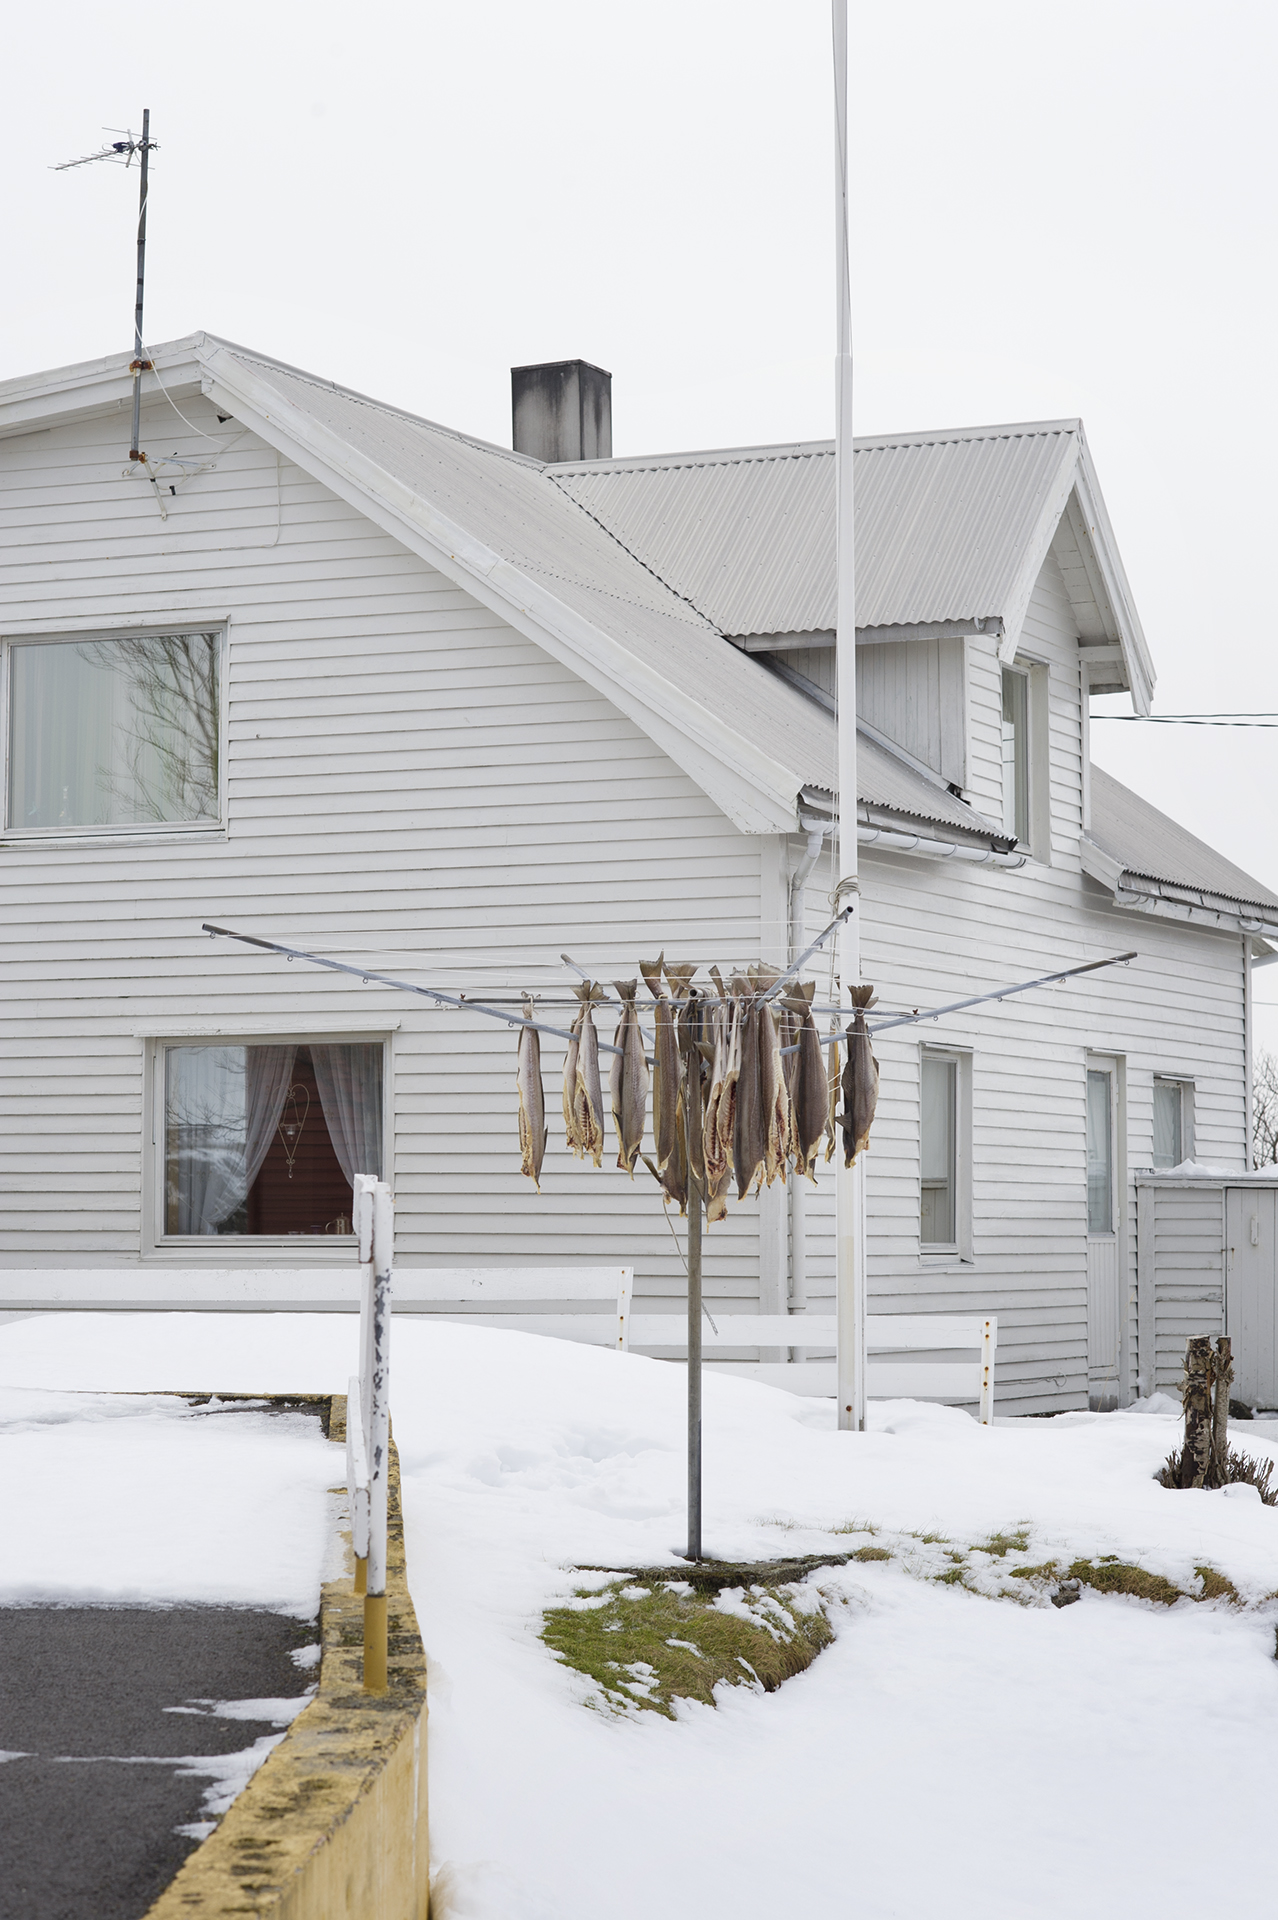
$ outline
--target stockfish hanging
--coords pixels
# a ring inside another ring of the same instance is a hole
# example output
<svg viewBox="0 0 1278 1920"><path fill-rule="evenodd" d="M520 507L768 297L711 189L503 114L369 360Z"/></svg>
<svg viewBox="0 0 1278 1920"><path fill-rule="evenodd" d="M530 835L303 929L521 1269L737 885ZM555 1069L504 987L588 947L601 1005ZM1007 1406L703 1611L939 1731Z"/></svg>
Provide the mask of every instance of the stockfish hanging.
<svg viewBox="0 0 1278 1920"><path fill-rule="evenodd" d="M876 1109L879 1078L879 1070L872 1049L864 1013L874 1002L873 988L863 985L851 990L851 999L856 1010L853 1025L848 1034L848 1059L842 1076L843 1110L841 1117L846 1166L851 1167L857 1156L868 1144Z"/></svg>
<svg viewBox="0 0 1278 1920"><path fill-rule="evenodd" d="M855 989L855 1020L846 1033L847 1063L840 1075L840 1042L819 1035L813 1014L815 982L784 982L779 969L761 961L725 981L716 966L709 969L714 992L697 989L693 964L666 962L663 954L638 966L652 999L654 1072L650 1076L634 981L613 982L621 1007L611 1050L610 1101L618 1148L617 1167L632 1175L641 1157L666 1199L685 1214L691 1185L701 1191L709 1224L725 1219L731 1186L741 1201L795 1172L815 1181L815 1163L824 1137L827 1161L833 1156L840 1126L848 1166L867 1145L877 1098L878 1073L864 1016L874 997L870 986ZM577 1156L602 1165L603 1107L594 1009L610 997L589 979L573 989L579 1002L565 1058L563 1103L567 1143ZM539 1052L530 999L525 996L518 1068L522 1170L538 1182L545 1143ZM652 1095L652 1156L642 1152L650 1086Z"/></svg>
<svg viewBox="0 0 1278 1920"><path fill-rule="evenodd" d="M591 1159L596 1166L601 1166L604 1142L602 1089L599 1070L598 1039L593 1020L593 1006L607 999L606 991L587 981L572 989L582 1005L572 1028L573 1035L565 1062L564 1103L567 1143L577 1157Z"/></svg>
<svg viewBox="0 0 1278 1920"><path fill-rule="evenodd" d="M677 1148L677 1121L680 1091L680 1068L674 1008L663 981L664 953L654 962L639 961L640 971L653 997L655 1025L652 1123L655 1169L658 1178L664 1172Z"/></svg>
<svg viewBox="0 0 1278 1920"><path fill-rule="evenodd" d="M815 981L797 985L785 995L782 1003L794 1036L794 1053L788 1057L787 1065L794 1064L790 1087L792 1118L792 1140L795 1170L815 1182L816 1155L829 1118L830 1090L825 1058L811 1010L815 989Z"/></svg>
<svg viewBox="0 0 1278 1920"><path fill-rule="evenodd" d="M636 1005L637 981L613 983L622 1003L622 1014L614 1036L610 1076L611 1107L618 1143L617 1167L632 1175L642 1146L649 1088L649 1073Z"/></svg>
<svg viewBox="0 0 1278 1920"><path fill-rule="evenodd" d="M539 1178L546 1147L545 1105L540 1058L540 1035L532 1023L533 1003L529 997L524 997L525 1024L520 1031L517 1066L517 1082L519 1105L519 1130L521 1149L521 1172L531 1178L540 1193Z"/></svg>

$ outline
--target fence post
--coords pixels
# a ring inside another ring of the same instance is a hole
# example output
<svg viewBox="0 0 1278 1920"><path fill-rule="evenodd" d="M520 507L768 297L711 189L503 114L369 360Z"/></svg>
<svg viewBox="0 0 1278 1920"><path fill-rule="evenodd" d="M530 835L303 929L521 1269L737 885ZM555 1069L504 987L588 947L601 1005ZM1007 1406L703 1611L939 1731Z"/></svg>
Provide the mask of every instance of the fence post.
<svg viewBox="0 0 1278 1920"><path fill-rule="evenodd" d="M394 1219L390 1189L380 1180L374 1187L372 1249L373 1285L369 1332L371 1352L367 1388L368 1410L369 1528L367 1582L364 1604L364 1688L371 1691L383 1691L387 1683L387 1624L386 1573L389 1451L389 1356Z"/></svg>
<svg viewBox="0 0 1278 1920"><path fill-rule="evenodd" d="M353 1397L348 1394L348 1494L351 1508L352 1545L355 1558L354 1593L363 1596L367 1591L368 1526L369 1398L374 1277L373 1251L374 1191L378 1181L371 1175L357 1174L354 1181L353 1224L358 1244L360 1304L357 1389ZM357 1456L351 1422L358 1423L360 1443Z"/></svg>
<svg viewBox="0 0 1278 1920"><path fill-rule="evenodd" d="M987 1316L983 1323L982 1350L982 1380L980 1400L980 1420L982 1424L992 1424L993 1414L993 1390L996 1341L996 1322Z"/></svg>

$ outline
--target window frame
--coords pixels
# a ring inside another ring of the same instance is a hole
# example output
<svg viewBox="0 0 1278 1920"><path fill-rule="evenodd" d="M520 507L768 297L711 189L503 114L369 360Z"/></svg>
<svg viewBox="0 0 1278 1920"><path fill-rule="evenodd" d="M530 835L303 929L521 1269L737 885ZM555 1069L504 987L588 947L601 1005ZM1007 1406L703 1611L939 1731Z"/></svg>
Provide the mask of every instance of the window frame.
<svg viewBox="0 0 1278 1920"><path fill-rule="evenodd" d="M1033 732L1031 710L1032 683L1029 667L1020 663L1003 663L1000 672L1000 745L1002 826L1005 834L1015 839L1019 845L1029 846L1033 825ZM1020 781L1017 776L1016 729L1012 722L1012 758L1011 762L1012 792L1009 797L1006 729L1010 726L1006 718L1008 680L1019 682L1023 690L1024 709L1022 738L1024 769L1024 833L1020 832L1017 818Z"/></svg>
<svg viewBox="0 0 1278 1920"><path fill-rule="evenodd" d="M256 1030L251 1025L183 1032L179 1027L144 1039L143 1165L141 1254L171 1266L177 1260L199 1266L231 1267L281 1263L290 1266L348 1264L355 1235L169 1235L165 1230L166 1164L165 1113L166 1052L170 1046L261 1046L275 1044L381 1044L383 1049L382 1150L384 1176L393 1187L394 1032L399 1023L393 1020L368 1026Z"/></svg>
<svg viewBox="0 0 1278 1920"><path fill-rule="evenodd" d="M1151 1109L1151 1140L1150 1163L1153 1171L1166 1171L1170 1169L1159 1167L1154 1149L1153 1107L1159 1087L1171 1087L1178 1092L1180 1109L1181 1161L1194 1159L1194 1080L1182 1075L1155 1072L1152 1078Z"/></svg>
<svg viewBox="0 0 1278 1920"><path fill-rule="evenodd" d="M1047 663L1019 653L1012 662L1002 664L1000 674L1000 750L1002 745L1002 693L1004 673L1022 678L1025 686L1025 834L1016 836L1017 847L1041 864L1051 864L1050 727L1050 672ZM1001 800L1003 831L1014 835L1016 826L1007 823L1005 782ZM1001 773L1005 770L1000 751Z"/></svg>
<svg viewBox="0 0 1278 1920"><path fill-rule="evenodd" d="M919 1258L927 1268L970 1264L973 1260L972 1189L973 1052L969 1047L924 1042L919 1045L918 1207ZM922 1087L924 1062L930 1060L951 1064L955 1067L954 1152L954 1193L955 1239L945 1244L922 1241Z"/></svg>
<svg viewBox="0 0 1278 1920"><path fill-rule="evenodd" d="M152 843L157 838L225 838L227 834L227 780L229 620L225 617L167 622L146 621L113 628L98 626L0 637L0 845ZM108 643L138 639L211 634L217 637L218 704L217 721L218 754L217 817L194 821L148 822L44 828L26 828L10 825L10 766L13 711L12 675L14 649L27 646Z"/></svg>

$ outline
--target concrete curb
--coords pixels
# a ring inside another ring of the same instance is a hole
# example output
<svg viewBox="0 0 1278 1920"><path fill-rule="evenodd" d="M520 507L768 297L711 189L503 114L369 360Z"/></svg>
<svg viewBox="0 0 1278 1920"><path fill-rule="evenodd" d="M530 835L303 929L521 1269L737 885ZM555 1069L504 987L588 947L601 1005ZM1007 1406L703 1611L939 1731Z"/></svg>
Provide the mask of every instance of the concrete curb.
<svg viewBox="0 0 1278 1920"><path fill-rule="evenodd" d="M301 1713L210 1837L195 1851L147 1914L145 1920L228 1920L232 1916L270 1916L270 1920L426 1920L429 1900L426 1783L426 1663L406 1579L398 1455L392 1442L390 1456L387 1591L389 1624L388 1687L383 1695L365 1694L362 1685L363 1604L346 1578L323 1587L321 1605L322 1654L317 1698ZM345 1396L263 1396L294 1407L304 1400L326 1410L328 1439L345 1443Z"/></svg>

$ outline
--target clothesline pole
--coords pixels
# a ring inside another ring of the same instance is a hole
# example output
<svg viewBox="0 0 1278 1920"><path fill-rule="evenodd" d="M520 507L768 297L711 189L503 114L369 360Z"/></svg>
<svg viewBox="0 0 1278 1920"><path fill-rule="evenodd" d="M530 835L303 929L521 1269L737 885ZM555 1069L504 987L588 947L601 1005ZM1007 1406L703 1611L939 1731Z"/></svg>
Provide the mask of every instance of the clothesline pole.
<svg viewBox="0 0 1278 1920"><path fill-rule="evenodd" d="M850 992L860 982L860 932L857 823L856 642L853 493L853 378L848 219L848 24L846 0L832 0L832 24L835 122L836 406L835 439L837 604L836 609L837 777L839 809L837 907L847 911L839 936L840 1002L850 1008ZM864 1194L863 1155L847 1168L842 1150L836 1149L837 1416L839 1429L860 1430L865 1426L864 1359L865 1322Z"/></svg>
<svg viewBox="0 0 1278 1920"><path fill-rule="evenodd" d="M688 1281L687 1323L688 1381L688 1534L687 1555L688 1561L697 1562L702 1558L702 1194L695 1175L689 1166L688 1183L687 1253Z"/></svg>

